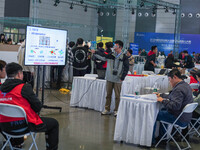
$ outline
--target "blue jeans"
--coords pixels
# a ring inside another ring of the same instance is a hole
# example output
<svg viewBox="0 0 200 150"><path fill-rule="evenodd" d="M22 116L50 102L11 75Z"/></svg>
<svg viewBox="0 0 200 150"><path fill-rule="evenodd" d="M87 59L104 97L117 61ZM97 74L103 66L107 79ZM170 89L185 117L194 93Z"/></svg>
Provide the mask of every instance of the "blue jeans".
<svg viewBox="0 0 200 150"><path fill-rule="evenodd" d="M159 111L156 121L165 121L165 122L172 123L177 119L174 115L170 114L167 110L163 110ZM165 133L166 131L162 125L162 123L159 130L159 137L162 137ZM182 127L188 126L186 125L189 123L185 123L178 120L176 123L178 125ZM155 138L156 122L155 123L153 132L152 143L155 143L155 141L156 143Z"/></svg>

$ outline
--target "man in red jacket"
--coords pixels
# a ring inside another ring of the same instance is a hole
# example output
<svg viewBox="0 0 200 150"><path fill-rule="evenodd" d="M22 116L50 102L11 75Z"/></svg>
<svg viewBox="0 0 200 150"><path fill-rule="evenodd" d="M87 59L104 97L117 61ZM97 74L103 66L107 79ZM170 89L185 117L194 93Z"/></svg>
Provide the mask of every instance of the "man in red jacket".
<svg viewBox="0 0 200 150"><path fill-rule="evenodd" d="M17 105L22 107L25 111L27 115L27 119L29 124L29 129L34 132L45 132L46 144L46 149L49 150L57 150L58 148L58 134L59 126L58 121L52 118L42 117L40 118L37 113L40 112L41 108L42 108L42 104L39 100L34 93L30 84L24 84L23 81L23 75L22 68L19 64L15 63L10 63L6 65L6 71L8 79L2 84L0 92L0 103L3 103ZM7 117L0 115L0 121L1 129L7 132L9 132L12 130L16 130L26 126L24 118L15 118Z"/></svg>

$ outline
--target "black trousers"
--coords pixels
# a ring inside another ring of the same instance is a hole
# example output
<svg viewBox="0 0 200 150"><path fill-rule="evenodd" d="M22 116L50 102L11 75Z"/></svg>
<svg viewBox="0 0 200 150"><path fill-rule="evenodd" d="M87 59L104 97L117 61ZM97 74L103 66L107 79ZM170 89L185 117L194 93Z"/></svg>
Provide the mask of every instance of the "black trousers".
<svg viewBox="0 0 200 150"><path fill-rule="evenodd" d="M87 72L87 70L78 70L73 68L73 76L84 76Z"/></svg>
<svg viewBox="0 0 200 150"><path fill-rule="evenodd" d="M58 149L59 133L59 124L57 120L53 118L43 117L41 117L41 121L42 120L44 124L41 126L36 126L32 124L29 124L29 129L34 132L45 132L46 145L46 149L49 150L56 150ZM27 126L24 120L22 120L20 121L11 122L1 123L1 127L3 131L5 131L9 133L16 134L8 131L20 129L26 126Z"/></svg>

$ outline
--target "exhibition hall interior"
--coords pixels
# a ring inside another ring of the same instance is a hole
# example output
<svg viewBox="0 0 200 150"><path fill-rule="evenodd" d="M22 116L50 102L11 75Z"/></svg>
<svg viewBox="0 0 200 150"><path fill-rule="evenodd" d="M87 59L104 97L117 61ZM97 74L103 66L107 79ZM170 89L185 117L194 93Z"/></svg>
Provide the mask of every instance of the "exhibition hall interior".
<svg viewBox="0 0 200 150"><path fill-rule="evenodd" d="M0 0L0 146L1 150L82 150L130 150L134 149L183 150L189 149L199 150L200 144L200 15L200 0L195 0Z"/></svg>

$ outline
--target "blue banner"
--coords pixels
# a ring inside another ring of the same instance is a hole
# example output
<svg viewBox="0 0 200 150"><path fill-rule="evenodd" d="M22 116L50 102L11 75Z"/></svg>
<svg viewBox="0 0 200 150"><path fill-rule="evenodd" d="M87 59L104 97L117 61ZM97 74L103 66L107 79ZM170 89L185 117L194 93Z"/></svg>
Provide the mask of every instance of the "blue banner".
<svg viewBox="0 0 200 150"><path fill-rule="evenodd" d="M138 44L139 45L139 49L144 49L148 52L151 48L151 46L155 45L158 47L158 51L163 52L167 55L170 51L174 49L174 34L158 33L137 32L136 32L135 33L135 39L134 43ZM193 52L200 53L200 45L199 43L200 39L200 35L188 34L182 34L180 35L179 48L179 52L186 50L191 54Z"/></svg>
<svg viewBox="0 0 200 150"><path fill-rule="evenodd" d="M130 48L133 52L132 55L138 55L138 44L132 43L130 43Z"/></svg>

